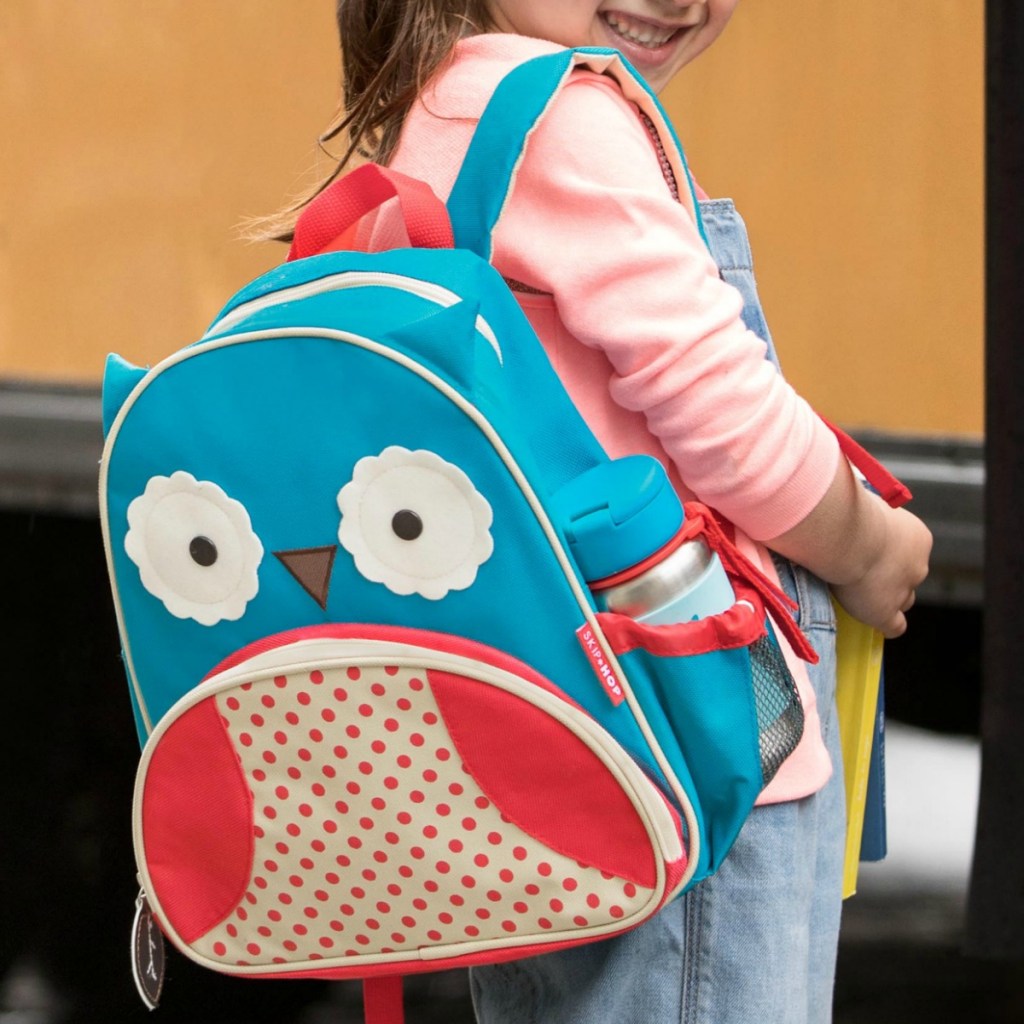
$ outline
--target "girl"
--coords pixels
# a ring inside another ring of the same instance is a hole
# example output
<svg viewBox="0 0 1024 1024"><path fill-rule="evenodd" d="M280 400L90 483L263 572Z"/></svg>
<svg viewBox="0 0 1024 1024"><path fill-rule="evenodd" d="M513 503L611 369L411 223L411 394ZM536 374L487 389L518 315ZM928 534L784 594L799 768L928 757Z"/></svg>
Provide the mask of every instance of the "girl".
<svg viewBox="0 0 1024 1024"><path fill-rule="evenodd" d="M680 493L711 505L736 526L737 542L799 601L799 621L821 657L811 669L790 657L806 714L805 738L760 799L722 869L643 927L620 938L526 961L475 969L472 978L474 1005L483 1024L684 1021L694 1024L807 1023L829 1021L839 920L844 814L834 703L834 621L826 585L852 614L893 638L903 632L915 589L926 575L931 536L909 512L891 509L857 484L831 433L779 375L753 283L744 228L729 200L701 201L712 254L673 191L645 123L609 78L580 70L560 94L531 139L510 199L494 234L494 263L511 284L571 395L611 457L642 451L662 459ZM519 62L564 46L605 45L620 49L656 91L718 38L738 0L337 0L345 90L343 116L325 138L345 134L348 148L338 170L356 153L426 181L446 199L478 119L498 81ZM360 249L401 244L386 212L361 228Z"/></svg>

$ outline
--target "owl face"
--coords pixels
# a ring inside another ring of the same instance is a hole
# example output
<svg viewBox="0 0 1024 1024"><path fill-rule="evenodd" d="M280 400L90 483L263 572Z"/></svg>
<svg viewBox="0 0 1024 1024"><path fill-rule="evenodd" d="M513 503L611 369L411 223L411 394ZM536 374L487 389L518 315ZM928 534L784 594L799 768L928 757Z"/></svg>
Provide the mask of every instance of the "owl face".
<svg viewBox="0 0 1024 1024"><path fill-rule="evenodd" d="M552 555L550 538L510 467L472 412L421 376L363 349L320 338L285 338L226 344L174 363L140 386L111 413L106 478L109 548L128 659L146 731L174 703L239 651L305 627L358 623L402 629L414 627L489 643L531 660L520 609L530 609L531 631L541 616L580 619L577 597L529 568ZM139 384L140 373L122 365L111 369L110 396Z"/></svg>

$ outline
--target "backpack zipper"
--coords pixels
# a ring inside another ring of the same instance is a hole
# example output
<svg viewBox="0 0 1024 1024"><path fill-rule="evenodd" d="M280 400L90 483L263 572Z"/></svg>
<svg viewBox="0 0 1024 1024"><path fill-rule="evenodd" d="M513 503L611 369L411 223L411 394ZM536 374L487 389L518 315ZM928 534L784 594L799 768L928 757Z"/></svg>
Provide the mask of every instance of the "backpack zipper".
<svg viewBox="0 0 1024 1024"><path fill-rule="evenodd" d="M411 294L447 308L464 301L458 294L440 285L407 276L381 272L345 271L313 281L277 290L268 295L246 302L234 308L213 324L200 340L205 340L229 330L254 314L287 302L296 301L331 292L366 287L385 287ZM502 351L494 331L482 316L476 317L476 330L488 341L498 358L499 363L503 363Z"/></svg>

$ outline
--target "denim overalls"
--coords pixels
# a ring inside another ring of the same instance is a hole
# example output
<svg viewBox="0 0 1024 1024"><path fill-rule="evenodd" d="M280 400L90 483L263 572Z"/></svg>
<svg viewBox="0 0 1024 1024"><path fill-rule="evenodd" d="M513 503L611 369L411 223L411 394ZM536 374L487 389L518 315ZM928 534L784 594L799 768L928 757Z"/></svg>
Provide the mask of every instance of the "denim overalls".
<svg viewBox="0 0 1024 1024"><path fill-rule="evenodd" d="M799 605L798 622L820 655L819 665L809 666L824 737L834 764L833 777L819 793L805 799L755 808L720 870L636 930L613 939L527 960L473 969L471 976L472 997L480 1024L753 1024L826 1024L831 1018L832 991L840 914L845 812L837 722L834 710L835 664L835 619L826 586L806 570L782 559L775 559L783 587ZM747 231L730 199L700 202L707 237L722 278L742 292L744 323L768 343L768 358L779 364L756 291Z"/></svg>

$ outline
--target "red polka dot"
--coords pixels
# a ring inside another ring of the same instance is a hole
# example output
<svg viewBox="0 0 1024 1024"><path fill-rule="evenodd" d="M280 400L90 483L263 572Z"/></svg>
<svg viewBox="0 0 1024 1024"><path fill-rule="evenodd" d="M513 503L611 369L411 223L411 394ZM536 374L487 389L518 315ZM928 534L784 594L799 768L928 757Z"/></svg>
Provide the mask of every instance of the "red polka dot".
<svg viewBox="0 0 1024 1024"><path fill-rule="evenodd" d="M361 716L366 717L371 717L373 714L373 707L370 705L365 703L358 706L358 711Z"/></svg>
<svg viewBox="0 0 1024 1024"><path fill-rule="evenodd" d="M620 918L624 916L624 912L623 908L617 905L613 905L608 909L611 916L615 918Z"/></svg>
<svg viewBox="0 0 1024 1024"><path fill-rule="evenodd" d="M502 842L502 838L500 834L496 832L490 832L487 837L488 842L493 845L498 845Z"/></svg>
<svg viewBox="0 0 1024 1024"><path fill-rule="evenodd" d="M427 892L436 893L439 889L439 884L434 879L429 879L423 882L423 887Z"/></svg>
<svg viewBox="0 0 1024 1024"><path fill-rule="evenodd" d="M266 773L263 769L259 768L255 768L252 772L253 777L256 781L261 782L265 781L266 777Z"/></svg>
<svg viewBox="0 0 1024 1024"><path fill-rule="evenodd" d="M423 736L418 733L412 733L409 737L409 742L414 746L419 747L424 745L425 741Z"/></svg>
<svg viewBox="0 0 1024 1024"><path fill-rule="evenodd" d="M533 883L528 883L524 888L526 893L529 895L538 895L540 892L540 887Z"/></svg>
<svg viewBox="0 0 1024 1024"><path fill-rule="evenodd" d="M395 732L399 728L399 724L395 718L389 718L384 721L384 726L387 731L391 732Z"/></svg>
<svg viewBox="0 0 1024 1024"><path fill-rule="evenodd" d="M405 811L397 813L396 818L398 822L404 825L407 825L411 823L412 818L410 813Z"/></svg>
<svg viewBox="0 0 1024 1024"><path fill-rule="evenodd" d="M451 752L445 748L440 748L435 752L435 757L440 761L445 762L449 760L451 756Z"/></svg>
<svg viewBox="0 0 1024 1024"><path fill-rule="evenodd" d="M501 925L504 930L511 933L516 931L517 927L515 923L509 920L501 921Z"/></svg>
<svg viewBox="0 0 1024 1024"><path fill-rule="evenodd" d="M541 928L546 929L552 928L552 922L546 918L542 917L538 919L538 924Z"/></svg>
<svg viewBox="0 0 1024 1024"><path fill-rule="evenodd" d="M337 773L335 768L331 765L323 765L322 772L324 776L332 779L335 778Z"/></svg>
<svg viewBox="0 0 1024 1024"><path fill-rule="evenodd" d="M469 925L464 928L465 934L471 937L475 937L479 935L479 928L473 925Z"/></svg>
<svg viewBox="0 0 1024 1024"><path fill-rule="evenodd" d="M479 867L486 867L489 863L489 858L486 854L480 853L474 856L474 863Z"/></svg>
<svg viewBox="0 0 1024 1024"><path fill-rule="evenodd" d="M248 747L252 745L253 739L251 735L247 733L241 733L238 738L241 745Z"/></svg>
<svg viewBox="0 0 1024 1024"><path fill-rule="evenodd" d="M361 839L356 836L352 836L348 838L347 842L350 847L354 849L358 849L362 847L363 844Z"/></svg>
<svg viewBox="0 0 1024 1024"><path fill-rule="evenodd" d="M296 766L291 766L287 769L287 773L290 778L294 780L299 780L301 777L301 770Z"/></svg>
<svg viewBox="0 0 1024 1024"><path fill-rule="evenodd" d="M261 948L258 944L254 943L248 943L246 948L250 955L257 956L261 954Z"/></svg>
<svg viewBox="0 0 1024 1024"><path fill-rule="evenodd" d="M574 923L580 927L586 927L588 924L587 918L581 915L575 915L573 919Z"/></svg>
<svg viewBox="0 0 1024 1024"><path fill-rule="evenodd" d="M260 839L264 838L265 834L263 828L258 825L253 825L253 833L256 838Z"/></svg>
<svg viewBox="0 0 1024 1024"><path fill-rule="evenodd" d="M371 748L375 753L380 754L385 753L387 748L385 743L381 740L374 740L371 744Z"/></svg>
<svg viewBox="0 0 1024 1024"><path fill-rule="evenodd" d="M357 899L361 899L365 898L366 894L365 890L358 886L353 886L350 890L351 894Z"/></svg>
<svg viewBox="0 0 1024 1024"><path fill-rule="evenodd" d="M410 854L413 858L418 859L423 859L425 856L425 852L421 847L415 846L410 849Z"/></svg>
<svg viewBox="0 0 1024 1024"><path fill-rule="evenodd" d="M413 928L416 924L416 919L408 915L401 917L401 922L408 928Z"/></svg>
<svg viewBox="0 0 1024 1024"><path fill-rule="evenodd" d="M556 898L552 898L549 902L549 905L553 912L559 913L563 911L564 905L560 899Z"/></svg>
<svg viewBox="0 0 1024 1024"><path fill-rule="evenodd" d="M449 925L453 923L454 921L453 915L445 911L443 911L438 914L439 921L443 924Z"/></svg>
<svg viewBox="0 0 1024 1024"><path fill-rule="evenodd" d="M216 955L220 956L224 956L226 953L226 947L224 943L220 942L216 942L213 946L213 950Z"/></svg>
<svg viewBox="0 0 1024 1024"><path fill-rule="evenodd" d="M326 793L326 789L322 783L317 782L312 784L311 791L316 797L323 797Z"/></svg>
<svg viewBox="0 0 1024 1024"><path fill-rule="evenodd" d="M326 847L323 841L318 839L313 839L310 844L311 848L317 852L325 852Z"/></svg>
<svg viewBox="0 0 1024 1024"><path fill-rule="evenodd" d="M414 873L412 868L406 865L403 865L398 868L398 873L404 878L408 878L412 877Z"/></svg>
<svg viewBox="0 0 1024 1024"><path fill-rule="evenodd" d="M317 728L311 728L308 733L310 740L317 743L322 742L324 737L323 732Z"/></svg>
<svg viewBox="0 0 1024 1024"><path fill-rule="evenodd" d="M293 837L298 837L301 832L300 825L293 823L289 823L286 827L287 833Z"/></svg>
<svg viewBox="0 0 1024 1024"><path fill-rule="evenodd" d="M268 938L273 934L270 928L266 926L261 926L257 928L257 933L264 938Z"/></svg>
<svg viewBox="0 0 1024 1024"><path fill-rule="evenodd" d="M226 930L229 936L235 939L238 935L237 927L234 924L230 923L226 926Z"/></svg>
<svg viewBox="0 0 1024 1024"><path fill-rule="evenodd" d="M454 853L460 853L464 849L464 845L460 839L451 839L448 844L448 848Z"/></svg>
<svg viewBox="0 0 1024 1024"><path fill-rule="evenodd" d="M325 875L325 881L332 885L337 885L340 881L340 876L334 872L327 872Z"/></svg>
<svg viewBox="0 0 1024 1024"><path fill-rule="evenodd" d="M395 833L390 831L385 833L384 838L386 842L390 845L396 845L399 841L399 836Z"/></svg>
<svg viewBox="0 0 1024 1024"><path fill-rule="evenodd" d="M289 939L282 942L282 946L289 951L293 952L297 950L297 944L293 940Z"/></svg>
<svg viewBox="0 0 1024 1024"><path fill-rule="evenodd" d="M358 680L361 676L361 670L355 666L351 666L347 668L346 673L349 679L354 680Z"/></svg>
<svg viewBox="0 0 1024 1024"><path fill-rule="evenodd" d="M490 801L486 797L480 796L474 800L475 805L480 809L487 809L490 805Z"/></svg>
<svg viewBox="0 0 1024 1024"><path fill-rule="evenodd" d="M293 711L289 711L286 715L286 720L290 725L295 726L299 724L299 716Z"/></svg>
<svg viewBox="0 0 1024 1024"><path fill-rule="evenodd" d="M476 887L476 879L472 876L464 875L460 880L463 887L469 889Z"/></svg>
<svg viewBox="0 0 1024 1024"><path fill-rule="evenodd" d="M637 892L636 886L631 882L627 882L624 886L623 890L625 895L629 898L635 897Z"/></svg>
<svg viewBox="0 0 1024 1024"><path fill-rule="evenodd" d="M267 694L261 697L261 702L264 707L270 709L275 707L275 700L271 695Z"/></svg>
<svg viewBox="0 0 1024 1024"><path fill-rule="evenodd" d="M359 820L359 826L365 830L371 830L374 826L374 822L371 818L363 816Z"/></svg>
<svg viewBox="0 0 1024 1024"><path fill-rule="evenodd" d="M526 913L528 909L528 905L521 901L517 901L513 903L513 910L521 914Z"/></svg>
<svg viewBox="0 0 1024 1024"><path fill-rule="evenodd" d="M312 806L306 803L302 803L298 805L298 810L301 815L305 817L310 817L313 812Z"/></svg>
<svg viewBox="0 0 1024 1024"><path fill-rule="evenodd" d="M457 894L453 894L449 897L449 901L452 905L460 907L464 905L465 901L461 895Z"/></svg>
<svg viewBox="0 0 1024 1024"><path fill-rule="evenodd" d="M315 865L313 860L307 857L300 858L300 866L305 870L312 870Z"/></svg>
<svg viewBox="0 0 1024 1024"><path fill-rule="evenodd" d="M226 703L227 707L233 711L239 711L240 703L236 697L231 696L227 698Z"/></svg>
<svg viewBox="0 0 1024 1024"><path fill-rule="evenodd" d="M422 718L425 724L429 725L433 725L437 723L439 719L436 713L432 711L428 711L423 714Z"/></svg>
<svg viewBox="0 0 1024 1024"><path fill-rule="evenodd" d="M298 702L304 706L308 706L311 702L311 698L309 694L303 691L298 693L296 698Z"/></svg>
<svg viewBox="0 0 1024 1024"><path fill-rule="evenodd" d="M347 726L345 731L348 736L354 739L360 737L361 731L359 727L353 723Z"/></svg>
<svg viewBox="0 0 1024 1024"><path fill-rule="evenodd" d="M287 686L287 677L281 675L274 677L274 684L277 688L282 689Z"/></svg>
<svg viewBox="0 0 1024 1024"><path fill-rule="evenodd" d="M440 941L442 937L441 933L436 930L432 929L427 931L427 937L433 941Z"/></svg>
<svg viewBox="0 0 1024 1024"><path fill-rule="evenodd" d="M399 767L406 769L411 766L411 758L407 755L402 754L395 760Z"/></svg>
<svg viewBox="0 0 1024 1024"><path fill-rule="evenodd" d="M281 785L275 788L275 794L279 799L284 800L288 799L289 793L288 789L285 786Z"/></svg>
<svg viewBox="0 0 1024 1024"><path fill-rule="evenodd" d="M267 880L260 876L255 876L253 879L253 883L257 888L261 889L265 889L269 886Z"/></svg>
<svg viewBox="0 0 1024 1024"><path fill-rule="evenodd" d="M321 718L328 723L333 723L336 719L336 713L330 708L325 708L321 710Z"/></svg>
<svg viewBox="0 0 1024 1024"><path fill-rule="evenodd" d="M438 831L436 827L432 825L427 825L422 829L424 837L431 839L436 838Z"/></svg>
<svg viewBox="0 0 1024 1024"><path fill-rule="evenodd" d="M413 803L421 803L425 801L425 796L422 792L417 790L410 791L409 798Z"/></svg>
<svg viewBox="0 0 1024 1024"><path fill-rule="evenodd" d="M339 910L343 915L348 916L352 916L355 912L353 907L348 904L343 904L339 906Z"/></svg>
<svg viewBox="0 0 1024 1024"><path fill-rule="evenodd" d="M575 878L569 877L562 881L562 886L566 891L571 892L576 890L578 886L578 882Z"/></svg>
<svg viewBox="0 0 1024 1024"><path fill-rule="evenodd" d="M493 902L499 902L501 899L501 894L496 890L491 890L487 891L486 895L488 899Z"/></svg>
<svg viewBox="0 0 1024 1024"><path fill-rule="evenodd" d="M397 788L399 784L397 779L391 776L389 776L384 778L383 783L386 788L393 790Z"/></svg>
<svg viewBox="0 0 1024 1024"><path fill-rule="evenodd" d="M334 940L327 936L323 936L318 939L320 945L324 948L332 948L334 945Z"/></svg>
<svg viewBox="0 0 1024 1024"><path fill-rule="evenodd" d="M262 715L257 713L253 713L250 717L250 722L258 728L263 726L265 724L265 720Z"/></svg>
<svg viewBox="0 0 1024 1024"><path fill-rule="evenodd" d="M403 711L409 711L412 706L411 701L404 697L400 698L396 702L396 706Z"/></svg>
<svg viewBox="0 0 1024 1024"><path fill-rule="evenodd" d="M297 874L293 874L289 877L289 881L292 886L296 888L300 888L303 886L304 882L303 878Z"/></svg>
<svg viewBox="0 0 1024 1024"><path fill-rule="evenodd" d="M328 819L323 822L322 826L323 830L330 834L336 833L338 826L335 821Z"/></svg>
<svg viewBox="0 0 1024 1024"><path fill-rule="evenodd" d="M274 909L269 909L267 912L268 919L276 923L282 921L282 915L278 910Z"/></svg>
<svg viewBox="0 0 1024 1024"><path fill-rule="evenodd" d="M298 757L305 762L309 762L312 758L312 754L308 749L304 748L300 748L297 752ZM326 768L325 771L326 774Z"/></svg>
<svg viewBox="0 0 1024 1024"><path fill-rule="evenodd" d="M514 880L514 873L510 869L504 868L499 873L499 878L508 884Z"/></svg>
<svg viewBox="0 0 1024 1024"><path fill-rule="evenodd" d="M397 932L393 932L390 937L397 944L403 944L406 940L405 936L401 933Z"/></svg>
<svg viewBox="0 0 1024 1024"><path fill-rule="evenodd" d="M323 684L324 676L321 670L314 670L309 673L309 678L312 683L316 685Z"/></svg>
<svg viewBox="0 0 1024 1024"><path fill-rule="evenodd" d="M373 771L373 765L369 762L364 761L359 763L358 768L360 772L364 775L371 775Z"/></svg>
<svg viewBox="0 0 1024 1024"><path fill-rule="evenodd" d="M587 895L586 902L590 908L595 909L600 906L600 899L596 894L592 893Z"/></svg>
<svg viewBox="0 0 1024 1024"><path fill-rule="evenodd" d="M424 687L423 681L417 677L412 677L409 681L409 688L415 691L422 691Z"/></svg>
<svg viewBox="0 0 1024 1024"><path fill-rule="evenodd" d="M263 813L266 818L272 819L276 818L277 814L276 809L271 806L268 806L263 809Z"/></svg>
<svg viewBox="0 0 1024 1024"><path fill-rule="evenodd" d="M304 924L298 923L292 926L292 931L296 934L300 936L304 936L308 934L308 928Z"/></svg>
<svg viewBox="0 0 1024 1024"><path fill-rule="evenodd" d="M441 860L436 863L435 867L438 873L445 874L449 873L451 869L449 864L445 861Z"/></svg>
<svg viewBox="0 0 1024 1024"><path fill-rule="evenodd" d="M425 911L428 906L427 902L423 898L418 897L413 899L412 903L415 908L421 911Z"/></svg>
<svg viewBox="0 0 1024 1024"><path fill-rule="evenodd" d="M401 887L395 883L390 883L387 887L387 892L393 896L397 896L401 895L402 891Z"/></svg>
<svg viewBox="0 0 1024 1024"><path fill-rule="evenodd" d="M370 689L373 694L380 697L385 695L386 691L386 687L380 682L376 682L371 685Z"/></svg>
<svg viewBox="0 0 1024 1024"><path fill-rule="evenodd" d="M332 919L329 923L329 927L334 931L339 932L344 930L344 925L341 921L336 919Z"/></svg>
<svg viewBox="0 0 1024 1024"><path fill-rule="evenodd" d="M424 780L429 783L437 782L438 776L437 772L430 768L423 770L422 776Z"/></svg>
<svg viewBox="0 0 1024 1024"><path fill-rule="evenodd" d="M545 877L550 876L553 870L550 864L546 862L542 862L536 867L539 874Z"/></svg>
<svg viewBox="0 0 1024 1024"><path fill-rule="evenodd" d="M246 892L245 897L246 901L250 903L250 905L255 905L257 902L257 897L251 892Z"/></svg>

